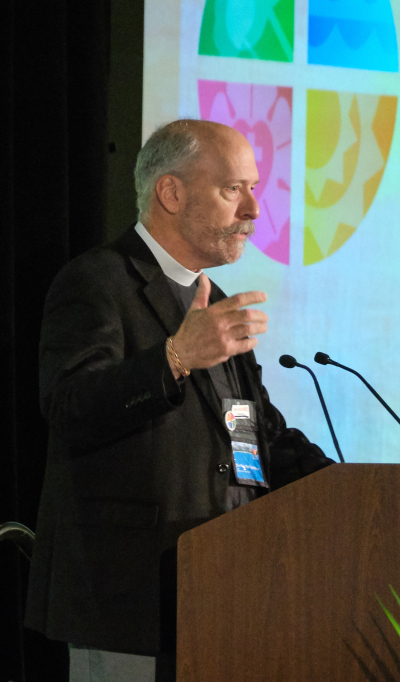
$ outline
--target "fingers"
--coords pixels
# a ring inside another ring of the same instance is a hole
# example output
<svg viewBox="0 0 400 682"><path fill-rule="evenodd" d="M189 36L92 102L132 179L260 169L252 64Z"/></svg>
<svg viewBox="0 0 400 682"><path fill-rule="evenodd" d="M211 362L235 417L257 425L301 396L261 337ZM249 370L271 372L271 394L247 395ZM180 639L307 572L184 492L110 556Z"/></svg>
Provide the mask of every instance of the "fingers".
<svg viewBox="0 0 400 682"><path fill-rule="evenodd" d="M226 314L223 318L229 321L230 326L233 326L237 324L242 324L256 322L268 322L268 315L261 310L257 309L246 308L241 310L231 311Z"/></svg>
<svg viewBox="0 0 400 682"><path fill-rule="evenodd" d="M236 342L234 352L231 353L231 355L237 355L248 352L256 347L258 343L258 339L255 337L250 337L252 338L247 338Z"/></svg>
<svg viewBox="0 0 400 682"><path fill-rule="evenodd" d="M197 310L207 308L209 300L211 289L211 284L209 279L203 272L199 277L199 282L196 294L191 306L189 310Z"/></svg>
<svg viewBox="0 0 400 682"><path fill-rule="evenodd" d="M246 306L264 302L267 300L267 296L264 292L258 291L254 291L236 294L212 305L224 311L238 310ZM199 285L194 299L190 308L190 310L195 310L207 308L209 303L209 298L211 291L211 283L208 277L203 272L199 277Z"/></svg>
<svg viewBox="0 0 400 682"><path fill-rule="evenodd" d="M174 346L184 367L191 369L208 368L225 361L232 356L247 352L253 349L258 342L254 335L266 333L268 317L262 310L245 307L255 304L264 302L267 297L264 292L256 291L237 294L211 305L209 303L211 284L207 276L202 273L199 279L199 284L195 298L182 324L174 336Z"/></svg>
<svg viewBox="0 0 400 682"><path fill-rule="evenodd" d="M216 313L216 324L221 332L230 332L232 329L234 338L241 338L239 333L246 331L246 333L241 336L247 336L256 333L264 333L267 329L268 316L263 311L256 309L245 309L241 310L230 311L221 314L221 311L211 311Z"/></svg>
<svg viewBox="0 0 400 682"><path fill-rule="evenodd" d="M264 292L260 291L250 291L252 292L247 292L236 294L230 297L224 299L213 305L227 311L232 310L239 310L239 309L249 305L262 303L267 300L267 296Z"/></svg>
<svg viewBox="0 0 400 682"><path fill-rule="evenodd" d="M231 330L231 335L233 339L239 340L247 338L255 335L262 334L266 333L267 329L267 323L253 323L255 324L237 325Z"/></svg>

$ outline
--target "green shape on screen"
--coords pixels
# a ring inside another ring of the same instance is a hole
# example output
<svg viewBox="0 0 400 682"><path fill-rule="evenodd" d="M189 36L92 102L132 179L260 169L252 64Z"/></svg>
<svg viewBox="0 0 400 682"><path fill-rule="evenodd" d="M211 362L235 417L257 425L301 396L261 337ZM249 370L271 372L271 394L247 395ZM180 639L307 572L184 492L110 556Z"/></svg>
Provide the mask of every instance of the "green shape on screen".
<svg viewBox="0 0 400 682"><path fill-rule="evenodd" d="M242 0L206 0L201 27L199 46L199 54L204 55L259 59L289 62L293 60L294 18L294 0Z"/></svg>

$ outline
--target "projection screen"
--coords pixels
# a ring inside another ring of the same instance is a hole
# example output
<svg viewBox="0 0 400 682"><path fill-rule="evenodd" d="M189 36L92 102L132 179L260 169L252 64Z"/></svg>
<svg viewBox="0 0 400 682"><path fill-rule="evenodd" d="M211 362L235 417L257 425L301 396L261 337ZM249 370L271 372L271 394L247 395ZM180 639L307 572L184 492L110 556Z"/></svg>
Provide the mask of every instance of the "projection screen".
<svg viewBox="0 0 400 682"><path fill-rule="evenodd" d="M392 0L268 0L147 0L145 10L145 38L143 142L158 125L180 117L200 118L223 122L241 131L253 147L261 179L256 191L261 210L256 232L243 257L236 264L211 269L207 273L227 294L260 288L269 295L264 308L270 317L268 333L260 340L255 354L263 368L263 379L274 404L283 412L289 426L299 427L331 457L337 458L311 377L302 368L284 369L277 361L284 352L311 366L318 377L344 457L349 462L400 462L400 427L356 377L335 367L315 365L313 357L318 350L361 373L394 409L400 414L398 350L400 335L400 127L397 114L400 85L398 61L400 3Z"/></svg>

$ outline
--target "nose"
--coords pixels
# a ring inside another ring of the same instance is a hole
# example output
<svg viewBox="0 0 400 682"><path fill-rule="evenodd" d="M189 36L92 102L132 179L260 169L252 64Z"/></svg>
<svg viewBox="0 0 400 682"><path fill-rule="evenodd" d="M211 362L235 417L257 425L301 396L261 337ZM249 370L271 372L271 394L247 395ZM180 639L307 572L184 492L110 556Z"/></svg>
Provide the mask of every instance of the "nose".
<svg viewBox="0 0 400 682"><path fill-rule="evenodd" d="M248 220L248 219L253 220L257 219L259 217L260 211L259 205L256 198L250 188L246 193L241 204L241 219Z"/></svg>

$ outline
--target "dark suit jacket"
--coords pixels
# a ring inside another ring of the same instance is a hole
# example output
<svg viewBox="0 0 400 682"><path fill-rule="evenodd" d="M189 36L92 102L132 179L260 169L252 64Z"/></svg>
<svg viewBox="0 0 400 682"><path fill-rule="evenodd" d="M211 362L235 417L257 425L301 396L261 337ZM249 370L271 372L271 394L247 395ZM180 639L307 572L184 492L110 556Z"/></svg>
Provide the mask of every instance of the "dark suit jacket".
<svg viewBox="0 0 400 682"><path fill-rule="evenodd" d="M154 654L159 648L159 559L162 552L175 544L180 533L225 512L229 471L223 473L218 465L231 463L230 439L207 371L196 369L180 388L173 378L166 359L165 339L177 331L183 315L153 255L131 227L120 240L108 246L96 248L72 261L57 275L46 300L41 345L41 405L50 427L48 459L37 527L37 536L31 568L26 624L51 638L113 651ZM260 428L259 447L268 476L275 488L331 462L296 429L287 429L282 415L272 406L261 384L260 371L252 352L235 359L246 386L246 397L256 402ZM225 295L213 284L211 303Z"/></svg>

